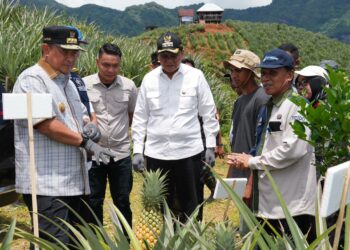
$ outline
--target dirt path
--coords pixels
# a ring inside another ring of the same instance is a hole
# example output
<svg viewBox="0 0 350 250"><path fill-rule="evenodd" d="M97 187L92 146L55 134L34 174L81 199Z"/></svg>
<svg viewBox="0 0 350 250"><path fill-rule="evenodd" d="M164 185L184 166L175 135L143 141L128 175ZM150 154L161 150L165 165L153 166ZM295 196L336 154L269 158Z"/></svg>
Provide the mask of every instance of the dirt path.
<svg viewBox="0 0 350 250"><path fill-rule="evenodd" d="M214 33L221 33L234 32L234 29L227 26L228 25L220 24L205 24L205 32Z"/></svg>

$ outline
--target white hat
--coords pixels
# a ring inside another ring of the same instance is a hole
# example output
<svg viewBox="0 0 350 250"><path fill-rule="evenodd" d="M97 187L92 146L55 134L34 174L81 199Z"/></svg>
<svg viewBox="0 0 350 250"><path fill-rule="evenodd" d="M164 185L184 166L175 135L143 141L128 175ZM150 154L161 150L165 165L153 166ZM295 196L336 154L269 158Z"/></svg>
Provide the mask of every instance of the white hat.
<svg viewBox="0 0 350 250"><path fill-rule="evenodd" d="M329 77L329 76L326 70L319 66L312 65L305 67L299 71L295 71L296 74L307 77L318 76L320 76L326 79L326 81Z"/></svg>

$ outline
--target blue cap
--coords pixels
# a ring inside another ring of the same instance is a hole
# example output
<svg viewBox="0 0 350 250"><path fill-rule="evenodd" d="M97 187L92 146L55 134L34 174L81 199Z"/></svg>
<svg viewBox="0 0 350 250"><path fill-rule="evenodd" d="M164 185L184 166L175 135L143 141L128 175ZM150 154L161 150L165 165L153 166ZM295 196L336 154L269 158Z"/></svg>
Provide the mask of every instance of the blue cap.
<svg viewBox="0 0 350 250"><path fill-rule="evenodd" d="M286 51L279 49L273 49L265 54L263 59L259 65L258 67L262 68L266 68L270 69L286 67L287 68L292 69L294 68L294 64L293 59Z"/></svg>
<svg viewBox="0 0 350 250"><path fill-rule="evenodd" d="M87 44L89 43L83 40L83 35L81 31L77 28L73 26L69 26L67 25L66 27L73 29L77 32L78 36L78 42L80 43Z"/></svg>

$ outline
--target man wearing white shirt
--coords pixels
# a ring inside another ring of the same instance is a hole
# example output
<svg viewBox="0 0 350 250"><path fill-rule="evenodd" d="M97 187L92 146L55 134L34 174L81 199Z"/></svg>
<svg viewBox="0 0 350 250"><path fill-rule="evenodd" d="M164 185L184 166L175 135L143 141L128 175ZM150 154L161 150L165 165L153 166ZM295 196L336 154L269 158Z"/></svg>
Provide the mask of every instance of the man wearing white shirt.
<svg viewBox="0 0 350 250"><path fill-rule="evenodd" d="M144 170L144 163L143 152L147 160L147 169L151 170L160 169L167 173L168 188L167 203L171 210L175 213L174 200L178 203L176 209L180 220L184 222L187 218L203 200L203 185L200 181L200 173L202 168L201 153L203 149L198 115L202 117L207 146L205 162L213 167L215 163L214 149L216 145L216 138L219 128L219 124L215 117L216 109L212 94L203 73L199 70L181 63L183 56L183 49L181 41L174 33L167 32L158 39L157 44L159 59L161 66L150 72L144 78L139 93L135 109L132 127L132 135L134 143L134 151L133 164L134 170L141 172ZM197 219L201 219L201 211Z"/></svg>

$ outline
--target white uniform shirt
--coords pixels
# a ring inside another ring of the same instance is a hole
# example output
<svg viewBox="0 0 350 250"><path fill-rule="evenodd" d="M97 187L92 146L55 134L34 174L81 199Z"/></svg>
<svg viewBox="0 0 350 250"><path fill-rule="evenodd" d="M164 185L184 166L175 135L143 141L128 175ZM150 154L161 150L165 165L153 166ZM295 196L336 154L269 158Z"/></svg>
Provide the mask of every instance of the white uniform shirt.
<svg viewBox="0 0 350 250"><path fill-rule="evenodd" d="M140 88L133 119L132 128L132 134L134 145L134 153L143 153L152 158L163 160L175 160L187 158L195 155L203 151L203 145L201 137L200 126L198 115L203 118L203 126L206 139L206 147L211 148L216 147L216 136L219 130L219 124L215 116L216 110L215 105L211 91L202 71L183 64L181 64L179 69L170 80L160 66L147 74L144 78Z"/></svg>

